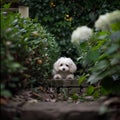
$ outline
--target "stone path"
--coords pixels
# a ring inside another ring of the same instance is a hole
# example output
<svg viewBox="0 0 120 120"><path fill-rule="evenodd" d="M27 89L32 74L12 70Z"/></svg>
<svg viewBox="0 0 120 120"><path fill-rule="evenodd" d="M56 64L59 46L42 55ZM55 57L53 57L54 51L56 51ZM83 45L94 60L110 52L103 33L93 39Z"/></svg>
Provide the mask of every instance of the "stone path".
<svg viewBox="0 0 120 120"><path fill-rule="evenodd" d="M49 91L47 95L47 91L42 90L42 94L37 88L38 92L37 93L29 91L23 92L23 94L21 94L15 97L12 97L15 99L10 100L6 105L2 105L1 108L1 116L2 120L120 120L120 102L119 97L115 98L116 99L107 100L106 103L104 102L106 105L107 106L112 106L112 109L107 109L107 107L103 106L103 101L93 101L89 99L90 100L85 102L79 101L80 102L68 101L64 101L62 98L61 101L56 98L56 95L58 98L58 94L52 93L52 95ZM46 85L50 87L53 87L58 90L56 91L59 93L60 88L64 88L68 89L68 96L71 92L69 89L71 87L76 89L76 93L81 91L81 86L78 86L78 85L77 81L62 81L58 80L60 81L47 81ZM40 98L42 99L37 99Z"/></svg>
<svg viewBox="0 0 120 120"><path fill-rule="evenodd" d="M81 119L82 120L87 120L89 117L89 120L94 120L100 116L96 113L99 111L99 108L97 104L93 106L94 105L89 105L91 104L84 106L86 105L80 104L81 105L76 104L63 102L64 103L59 102L57 103L41 103L32 105L28 106L30 105L25 105L22 109L22 115L20 116L24 116L23 119L24 120L33 120L35 118L37 120L73 120L73 119L77 120Z"/></svg>
<svg viewBox="0 0 120 120"><path fill-rule="evenodd" d="M28 102L23 105L18 105L18 103L12 102L7 105L8 106L2 107L2 112L1 110L2 116L2 120L108 120L109 116L106 114L100 114L100 110L101 104L97 102L80 103L76 104L77 103L59 102L54 103L50 102Z"/></svg>

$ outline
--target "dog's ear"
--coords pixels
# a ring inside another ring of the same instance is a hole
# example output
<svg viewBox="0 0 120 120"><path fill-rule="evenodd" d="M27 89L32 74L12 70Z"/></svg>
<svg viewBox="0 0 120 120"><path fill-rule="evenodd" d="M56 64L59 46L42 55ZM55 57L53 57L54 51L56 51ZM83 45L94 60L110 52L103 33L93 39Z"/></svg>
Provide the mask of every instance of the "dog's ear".
<svg viewBox="0 0 120 120"><path fill-rule="evenodd" d="M77 66L76 65L72 60L71 58L70 60L70 72L73 73L77 70Z"/></svg>
<svg viewBox="0 0 120 120"><path fill-rule="evenodd" d="M57 73L59 71L59 67L58 69L59 65L59 60L58 60L54 63L53 68Z"/></svg>
<svg viewBox="0 0 120 120"><path fill-rule="evenodd" d="M62 57L60 58L54 63L53 68L57 73L59 70L59 65L61 62L62 61L66 58Z"/></svg>

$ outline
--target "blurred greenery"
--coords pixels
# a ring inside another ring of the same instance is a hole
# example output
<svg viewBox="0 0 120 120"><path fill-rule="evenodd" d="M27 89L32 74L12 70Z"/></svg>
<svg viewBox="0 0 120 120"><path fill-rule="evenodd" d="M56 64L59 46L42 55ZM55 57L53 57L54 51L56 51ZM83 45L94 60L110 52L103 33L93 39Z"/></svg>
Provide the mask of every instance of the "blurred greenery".
<svg viewBox="0 0 120 120"><path fill-rule="evenodd" d="M119 0L111 1L113 0L106 0L102 1L98 0L84 0L86 1L78 0L67 0L69 1L63 0L20 0L20 4L29 6L30 12L30 17L33 18L37 18L40 23L47 28L50 33L54 34L54 35L56 38L56 40L59 45L61 49L61 56L66 56L71 57L75 62L76 60L76 64L80 64L78 63L77 62L77 57L79 56L77 52L76 47L72 45L70 41L72 32L76 27L86 25L90 27L93 26L94 23L98 17L100 15L104 13L118 9L119 9L120 4Z"/></svg>
<svg viewBox="0 0 120 120"><path fill-rule="evenodd" d="M115 21L117 22L111 23L111 31L95 31L91 39L88 41L77 46L78 52L79 50L80 56L79 63L82 65L85 70L84 74L81 76L80 77L78 81L80 83L85 81L86 75L90 74L89 75L87 78L88 83L92 84L96 84L100 89L97 90L99 91L100 91L101 88L101 93L106 95L107 94L111 94L120 95L120 30L119 21ZM87 90L87 94L89 95L90 94L93 92L93 95L98 96L99 96L99 92L97 92L98 91L93 87L89 86ZM97 93L95 93L93 91L94 91ZM103 90L104 88L104 92Z"/></svg>
<svg viewBox="0 0 120 120"><path fill-rule="evenodd" d="M51 78L52 66L54 62L55 62L59 55L59 48L55 40L54 36L49 33L39 24L37 20L28 18L21 18L20 15L13 13L8 13L7 15L3 15L1 11L1 68L0 72L1 76L1 82L4 87L2 87L2 94L8 95L6 94L8 94L5 90L3 93L3 88L8 90L10 89L13 93L20 89L21 88L33 87L34 85L38 85L43 82L46 78L47 79Z"/></svg>

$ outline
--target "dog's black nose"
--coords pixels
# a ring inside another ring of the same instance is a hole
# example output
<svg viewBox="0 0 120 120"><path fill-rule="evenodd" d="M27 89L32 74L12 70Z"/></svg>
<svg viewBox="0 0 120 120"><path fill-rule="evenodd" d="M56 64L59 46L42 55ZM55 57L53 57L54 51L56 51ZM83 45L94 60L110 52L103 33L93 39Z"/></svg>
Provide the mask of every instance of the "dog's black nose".
<svg viewBox="0 0 120 120"><path fill-rule="evenodd" d="M65 71L65 68L63 68L63 71Z"/></svg>

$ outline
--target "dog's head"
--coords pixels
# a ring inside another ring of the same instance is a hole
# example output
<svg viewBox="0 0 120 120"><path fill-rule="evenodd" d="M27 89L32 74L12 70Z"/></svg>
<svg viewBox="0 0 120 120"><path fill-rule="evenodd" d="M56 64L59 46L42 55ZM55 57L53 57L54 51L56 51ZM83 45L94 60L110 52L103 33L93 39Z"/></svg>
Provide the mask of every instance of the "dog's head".
<svg viewBox="0 0 120 120"><path fill-rule="evenodd" d="M60 58L55 62L53 67L55 71L56 71L59 72L57 71L67 72L74 73L75 72L77 68L75 64L71 58L62 57Z"/></svg>

